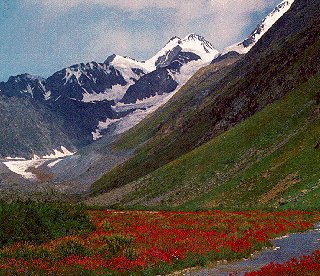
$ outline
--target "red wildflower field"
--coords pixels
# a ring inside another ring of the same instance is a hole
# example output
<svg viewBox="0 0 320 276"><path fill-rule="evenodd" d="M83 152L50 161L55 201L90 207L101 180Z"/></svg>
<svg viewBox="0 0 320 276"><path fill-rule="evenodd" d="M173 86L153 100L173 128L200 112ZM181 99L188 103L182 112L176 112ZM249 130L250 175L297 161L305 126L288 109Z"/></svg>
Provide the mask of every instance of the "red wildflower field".
<svg viewBox="0 0 320 276"><path fill-rule="evenodd" d="M188 267L199 265L204 265L209 261L237 259L248 256L253 252L270 245L270 239L291 232L304 231L312 227L315 222L320 220L319 214L299 211L275 212L230 212L218 211L196 212L148 212L128 211L124 212L112 211L88 211L91 218L97 229L86 236L68 236L40 245L18 244L0 249L0 274L9 275L25 274L40 275L89 275L140 274L150 275L166 273Z"/></svg>
<svg viewBox="0 0 320 276"><path fill-rule="evenodd" d="M299 260L294 258L284 264L277 264L271 263L263 267L258 271L244 274L247 276L260 276L279 275L283 276L290 275L320 275L320 250L316 250L311 256L304 256Z"/></svg>

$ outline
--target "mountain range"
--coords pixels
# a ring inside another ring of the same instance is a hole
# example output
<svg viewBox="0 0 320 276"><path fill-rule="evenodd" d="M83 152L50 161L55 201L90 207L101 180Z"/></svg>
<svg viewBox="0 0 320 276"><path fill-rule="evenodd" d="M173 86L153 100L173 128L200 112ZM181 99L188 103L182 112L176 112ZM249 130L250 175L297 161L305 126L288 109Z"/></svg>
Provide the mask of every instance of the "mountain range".
<svg viewBox="0 0 320 276"><path fill-rule="evenodd" d="M109 133L110 125L116 125L113 132L117 134L125 132L170 99L198 69L210 63L215 59L230 55L242 54L255 45L260 38L290 7L293 1L284 1L258 25L249 37L238 45L245 45L245 51L229 47L220 53L213 45L200 35L191 34L183 39L176 37L171 38L161 50L148 60L140 62L128 57L113 55L109 57L102 63L93 62L77 64L61 70L46 79L28 74L10 77L7 82L0 83L0 91L2 111L2 118L8 118L10 124L4 120L0 125L2 136L0 140L0 157L21 157L30 158L35 155L42 156L52 153L63 146L73 152L101 138L104 134ZM23 109L23 119L17 111Z"/></svg>
<svg viewBox="0 0 320 276"><path fill-rule="evenodd" d="M10 78L7 82L0 83L1 124L0 153L2 160L0 168L0 183L3 194L39 195L41 199L56 196L72 196L89 197L85 202L89 204L117 207L172 207L187 208L197 206L202 208L238 206L247 207L259 204L276 206L290 204L304 198L298 194L301 189L315 195L317 184L311 183L309 178L299 174L301 161L289 165L287 156L296 156L284 147L293 147L290 138L298 136L305 129L316 131L311 125L318 118L316 112L319 63L319 21L316 13L319 8L317 1L285 0L280 3L257 27L246 39L227 48L220 52L201 35L191 34L182 39L178 37L171 38L165 46L149 60L140 61L114 54L101 63L94 62L77 64L61 70L46 79L26 74ZM306 149L314 151L317 137L315 132L313 141L305 141ZM311 206L317 202L317 197L307 202ZM294 143L304 144L298 138ZM310 92L307 96L304 92L305 88ZM224 201L219 197L219 193L223 194Z"/></svg>
<svg viewBox="0 0 320 276"><path fill-rule="evenodd" d="M320 200L318 159L319 124L318 101L320 64L319 55L320 22L317 13L320 3L316 1L295 0L291 7L259 40L246 55L239 56L227 54L228 58L224 59L220 56L216 62L199 70L169 102L115 142L114 148L118 150L134 149L134 154L125 162L115 167L92 185L91 194L88 204L105 205L115 208L184 208L188 209L205 208L254 208L259 207L294 208L318 208Z"/></svg>
<svg viewBox="0 0 320 276"><path fill-rule="evenodd" d="M100 138L110 124L118 123L116 133L122 133L137 123L148 114L148 110L163 103L165 97L176 90L195 72L202 66L211 62L218 54L211 44L202 37L192 34L183 39L174 37L152 58L143 62L139 62L130 58L114 55L110 56L102 63L93 62L77 64L61 70L46 79L26 74L10 77L8 81L0 83L0 94L2 98L2 110L9 110L1 116L9 119L13 124L1 124L2 134L0 148L0 154L4 157L24 157L29 158L35 155L44 156L63 146L74 152ZM17 113L17 109L21 109L20 105L28 105L23 114L26 119L22 120ZM15 145L9 148L5 145L13 143Z"/></svg>

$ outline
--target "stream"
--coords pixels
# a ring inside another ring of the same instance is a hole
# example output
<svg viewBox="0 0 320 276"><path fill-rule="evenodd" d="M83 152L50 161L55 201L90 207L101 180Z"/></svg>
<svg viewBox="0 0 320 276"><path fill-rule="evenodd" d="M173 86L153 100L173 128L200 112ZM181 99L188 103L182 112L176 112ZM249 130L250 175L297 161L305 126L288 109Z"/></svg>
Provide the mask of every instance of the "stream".
<svg viewBox="0 0 320 276"><path fill-rule="evenodd" d="M182 275L199 276L211 276L218 275L225 276L237 272L237 275L242 275L246 272L259 270L263 266L269 264L270 262L279 263L285 263L294 257L298 259L304 255L311 255L315 250L320 249L320 223L315 225L314 229L307 232L288 235L280 238L275 239L272 241L273 247L256 254L252 257L250 259L232 262L224 264L219 264L214 266L182 273Z"/></svg>

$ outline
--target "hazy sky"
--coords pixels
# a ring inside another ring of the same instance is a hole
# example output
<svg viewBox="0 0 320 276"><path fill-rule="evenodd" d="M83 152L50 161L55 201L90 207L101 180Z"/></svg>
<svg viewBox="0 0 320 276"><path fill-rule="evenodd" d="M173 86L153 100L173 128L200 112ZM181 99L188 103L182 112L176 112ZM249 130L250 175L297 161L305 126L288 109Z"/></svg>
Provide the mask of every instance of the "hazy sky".
<svg viewBox="0 0 320 276"><path fill-rule="evenodd" d="M246 37L266 14L271 11L281 0L134 0L0 0L0 81L7 80L9 76L28 72L29 73L46 77L58 70L76 63L93 61L102 62L112 53L129 56L141 60L149 58L163 46L173 36L183 37L190 33L197 33L203 35L219 50Z"/></svg>

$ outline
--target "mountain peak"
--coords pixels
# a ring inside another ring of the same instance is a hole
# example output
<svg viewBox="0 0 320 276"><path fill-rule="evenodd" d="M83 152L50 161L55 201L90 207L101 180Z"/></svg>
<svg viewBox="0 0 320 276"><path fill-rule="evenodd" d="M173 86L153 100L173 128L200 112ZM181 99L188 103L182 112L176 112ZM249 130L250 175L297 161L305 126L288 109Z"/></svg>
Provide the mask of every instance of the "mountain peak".
<svg viewBox="0 0 320 276"><path fill-rule="evenodd" d="M179 36L174 36L167 42L169 43L173 41L181 41L181 38L177 37Z"/></svg>
<svg viewBox="0 0 320 276"><path fill-rule="evenodd" d="M45 79L41 77L36 76L26 73L15 76L10 76L7 82L0 82L0 89L1 93L10 97L15 97L22 98L26 97L29 98L40 99L42 100L48 98L48 92L45 86Z"/></svg>
<svg viewBox="0 0 320 276"><path fill-rule="evenodd" d="M191 33L187 35L183 40L185 41L190 40L188 41L193 40L206 41L206 39L202 36L195 33Z"/></svg>
<svg viewBox="0 0 320 276"><path fill-rule="evenodd" d="M213 46L213 45L202 36L194 33L188 35L183 39L176 36L172 37L166 45L154 56L150 59L145 62L146 66L149 68L155 67L163 57L171 57L174 56L180 52L190 52L196 54L205 62L211 62L219 53ZM169 58L165 58L166 61Z"/></svg>
<svg viewBox="0 0 320 276"><path fill-rule="evenodd" d="M32 75L28 73L23 73L25 74L21 74L14 76L12 76L8 79L11 80L16 80L18 81L23 80L40 81L44 81L45 79L39 76Z"/></svg>
<svg viewBox="0 0 320 276"><path fill-rule="evenodd" d="M225 54L232 51L238 52L240 54L244 54L250 51L251 49L269 29L290 9L295 0L284 0L274 8L274 10L265 17L256 28L250 35L250 36L243 41L235 44L228 47L223 50L222 54Z"/></svg>
<svg viewBox="0 0 320 276"><path fill-rule="evenodd" d="M180 45L184 51L193 50L191 51L199 55L203 60L212 61L219 53L209 41L204 38L206 37L193 33L192 33L188 35L182 40L182 44Z"/></svg>
<svg viewBox="0 0 320 276"><path fill-rule="evenodd" d="M213 50L215 49L211 43L207 40L206 40L204 36L193 33L192 33L188 35L181 41L184 42L198 42L202 43L202 45L208 48Z"/></svg>
<svg viewBox="0 0 320 276"><path fill-rule="evenodd" d="M115 54L111 54L113 55L108 56L106 60L104 62L105 64L109 64L113 62L112 61L118 56Z"/></svg>

